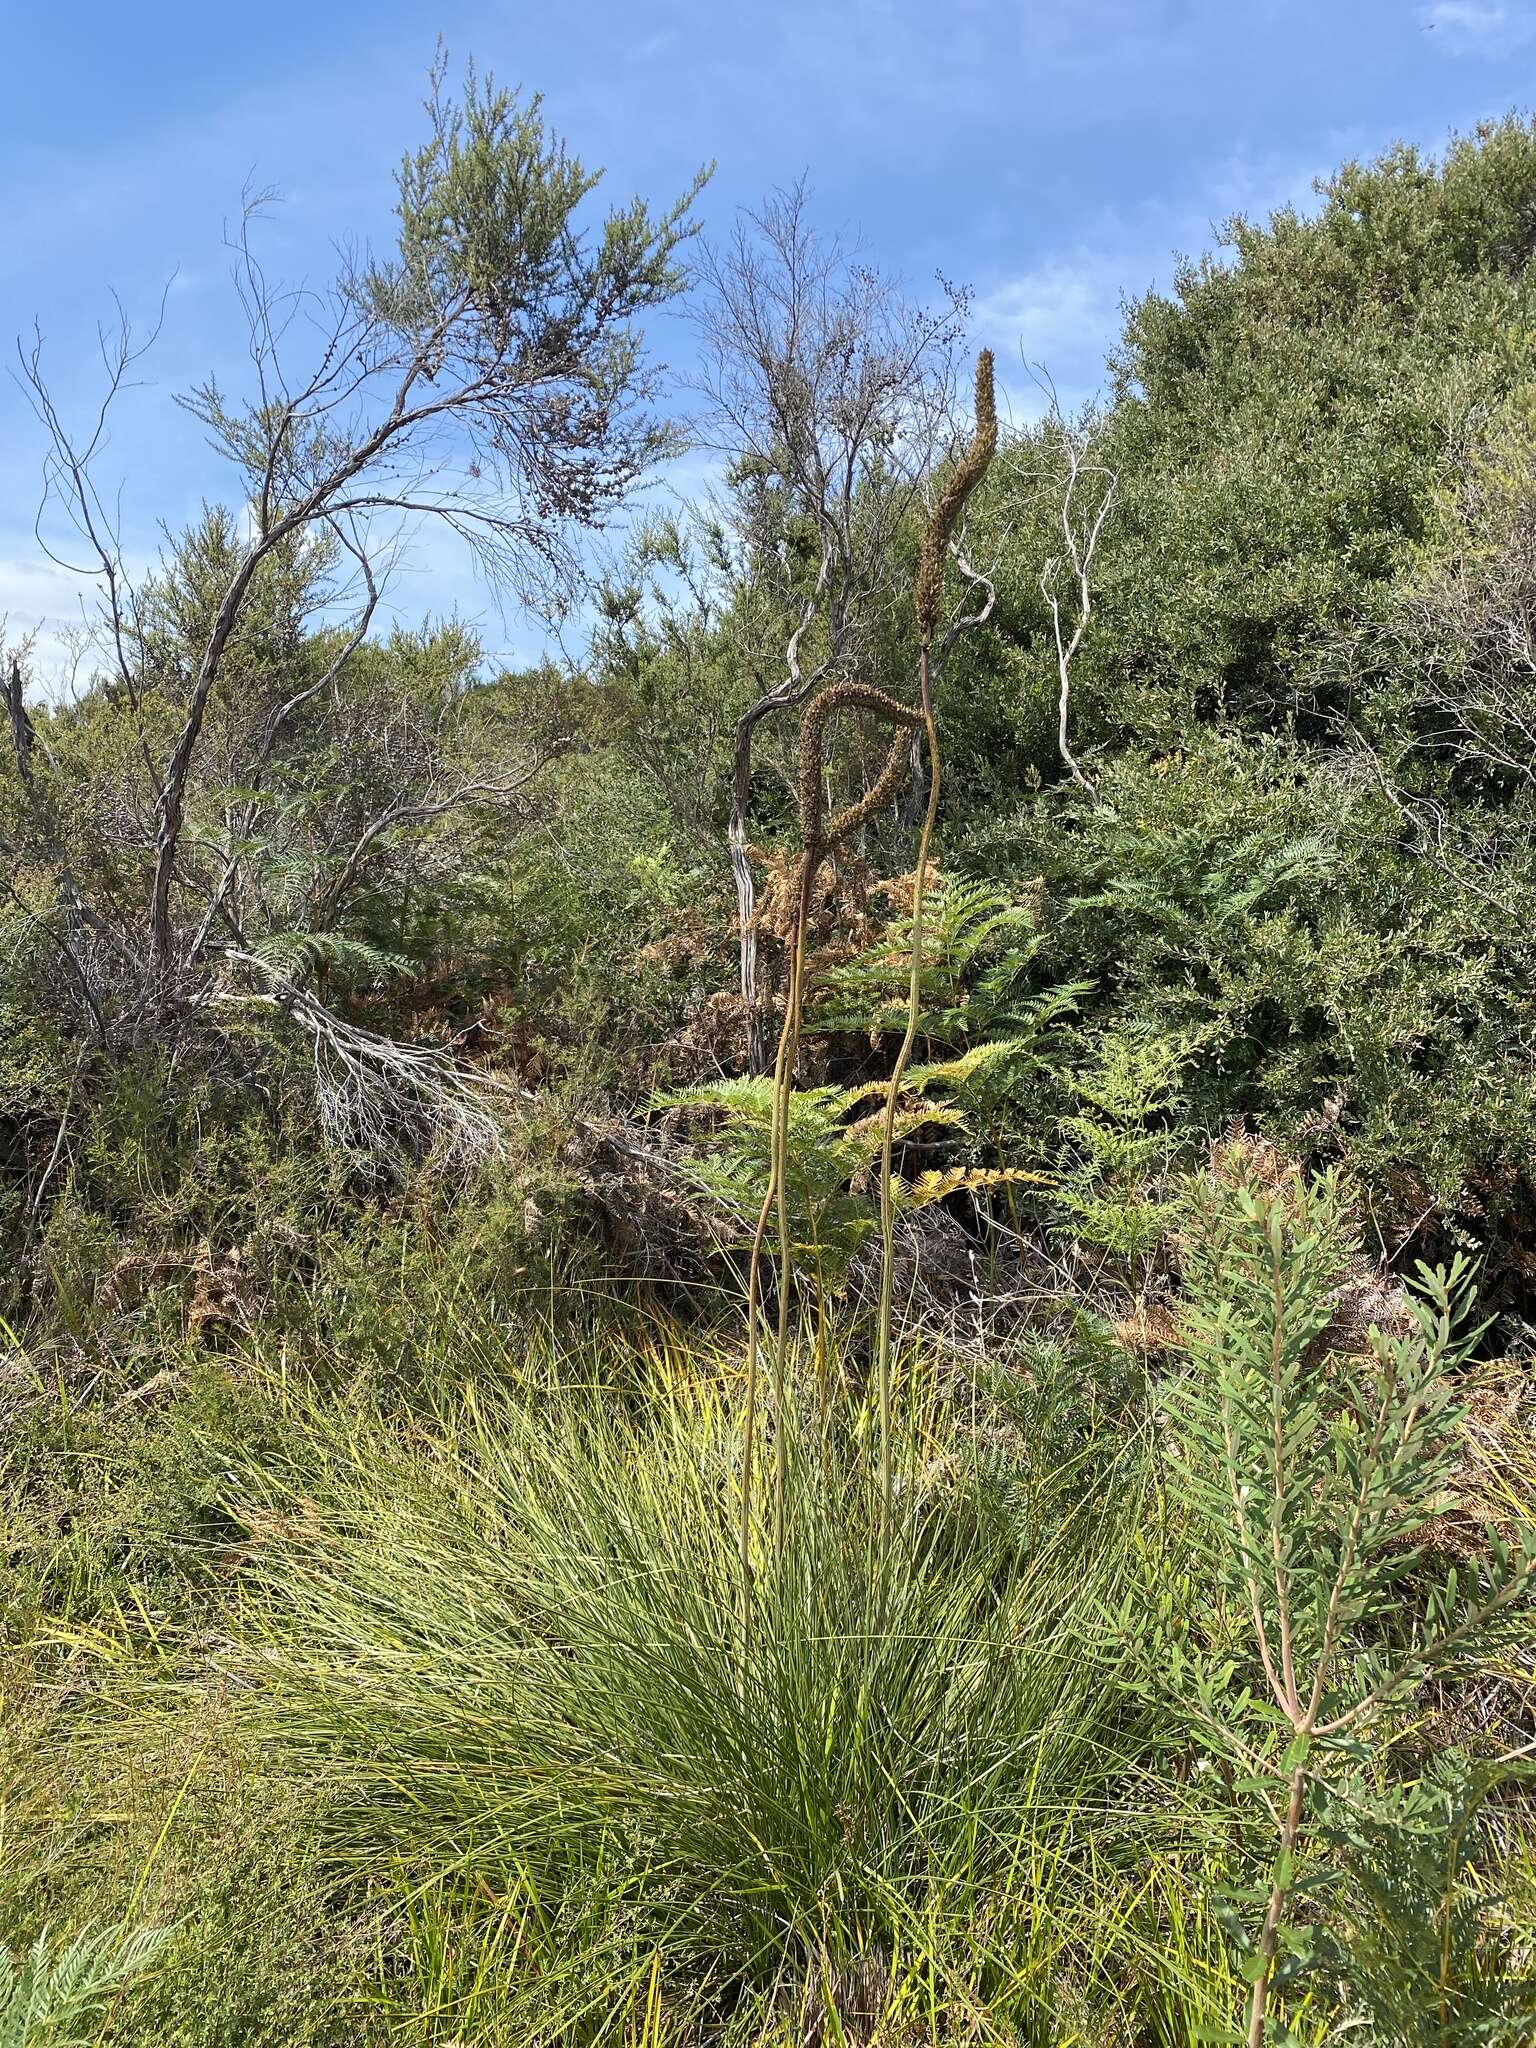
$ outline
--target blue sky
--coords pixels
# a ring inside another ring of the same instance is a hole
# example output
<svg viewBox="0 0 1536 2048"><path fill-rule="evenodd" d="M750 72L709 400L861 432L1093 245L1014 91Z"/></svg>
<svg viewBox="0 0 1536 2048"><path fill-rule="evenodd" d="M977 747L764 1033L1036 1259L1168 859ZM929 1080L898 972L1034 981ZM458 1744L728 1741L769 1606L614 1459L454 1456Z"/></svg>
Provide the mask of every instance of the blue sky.
<svg viewBox="0 0 1536 2048"><path fill-rule="evenodd" d="M1021 354L1045 363L1068 401L1094 392L1123 297L1169 281L1174 253L1207 247L1216 221L1306 199L1314 176L1402 137L1435 148L1449 131L1536 100L1536 0L880 0L472 0L269 1L253 10L175 0L10 1L0 32L8 124L0 165L0 344L41 323L49 371L66 411L82 415L99 385L94 333L117 291L135 322L149 324L172 277L162 338L117 417L107 467L124 480L121 520L130 556L147 559L161 521L175 528L228 486L172 394L212 370L239 391L242 335L221 236L249 177L284 194L262 243L273 274L324 278L338 239L387 237L393 165L420 133L422 81L440 31L454 54L544 94L548 116L617 197L671 198L706 159L718 166L701 210L714 229L770 189L807 174L817 220L859 238L870 257L924 296L938 271L975 288L977 337L996 345L1022 396ZM43 438L19 390L0 380L0 607L14 631L42 625L44 660L57 660L57 629L79 613L77 593L41 556L32 532ZM526 656L540 641L528 622L505 618L441 542L421 543L393 595L402 615L458 608L496 650ZM655 342L674 362L687 354L687 328L663 321Z"/></svg>

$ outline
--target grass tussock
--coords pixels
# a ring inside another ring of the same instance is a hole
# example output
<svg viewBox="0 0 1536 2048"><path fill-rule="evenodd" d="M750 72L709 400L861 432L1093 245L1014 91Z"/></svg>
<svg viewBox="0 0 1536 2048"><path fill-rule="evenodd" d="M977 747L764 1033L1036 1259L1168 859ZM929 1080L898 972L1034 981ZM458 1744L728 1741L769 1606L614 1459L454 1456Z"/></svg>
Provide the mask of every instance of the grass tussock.
<svg viewBox="0 0 1536 2048"><path fill-rule="evenodd" d="M141 1974L108 1987L98 2031L104 2044L634 2048L977 2043L1069 2048L1181 2048L1224 2036L1247 2001L1241 1933L1271 1875L1265 1799L1283 1748L1251 1691L1241 1603L1227 1598L1196 1497L1177 1484L1179 1359L1151 1370L1086 1317L968 1362L921 1346L899 1360L889 1539L870 1360L827 1328L790 1374L782 1540L766 1488L752 1509L752 1600L741 1585L741 1344L629 1316L562 1338L463 1301L432 1306L418 1350L314 1375L244 1350L161 1405L107 1419L56 1385L12 1453L6 1496L32 1593L12 1607L1 1811L0 1944L20 1959L44 1930L163 1933ZM1516 1634L1477 1663L1446 1670L1359 1758L1321 1759L1289 1927L1320 1946L1309 1973L1276 1981L1277 2024L1316 2048L1336 2040L1516 2043L1536 1862L1520 1768L1490 1768L1518 1727L1530 1671ZM1471 1370L1455 1489L1513 1532L1529 1515L1529 1473L1502 1409ZM1389 1614L1339 1654L1362 1671L1400 1624ZM1306 1328L1335 1269L1319 1253L1297 1284ZM1232 1313L1260 1314L1260 1293L1227 1273ZM145 1490L113 1508L117 1470L138 1471ZM1341 1352L1328 1370L1342 1398L1356 1369ZM1453 1507L1448 1517L1464 1548L1485 1540ZM1412 2021L1441 2000L1455 2027Z"/></svg>
<svg viewBox="0 0 1536 2048"><path fill-rule="evenodd" d="M1066 1465L1030 1543L931 1426L905 1435L900 1529L882 1557L878 1461L858 1439L795 1431L784 1544L759 1526L750 1613L743 1607L737 1559L741 1440L725 1377L702 1375L639 1407L563 1382L461 1401L409 1435L306 1417L282 1471L249 1475L242 1493L244 1599L232 1666L283 1766L323 1781L338 1852L380 1877L400 1873L413 1941L437 1953L443 1916L471 1919L494 1946L547 1943L577 1914L586 1973L607 1952L633 1995L736 2026L890 2021L937 2037L961 2008L1000 2040L1028 2013L1041 2026L1076 1984L1106 1993L1105 1900L1130 1943L1147 1833L1135 1771L1141 1709L1119 1676L1123 1653L1104 1624L1140 1543L1138 1492L1088 1510ZM563 2023L591 2038L624 2038L607 1971L584 1994L568 1956L553 1981L571 1986ZM551 1991L549 1960L529 1978Z"/></svg>

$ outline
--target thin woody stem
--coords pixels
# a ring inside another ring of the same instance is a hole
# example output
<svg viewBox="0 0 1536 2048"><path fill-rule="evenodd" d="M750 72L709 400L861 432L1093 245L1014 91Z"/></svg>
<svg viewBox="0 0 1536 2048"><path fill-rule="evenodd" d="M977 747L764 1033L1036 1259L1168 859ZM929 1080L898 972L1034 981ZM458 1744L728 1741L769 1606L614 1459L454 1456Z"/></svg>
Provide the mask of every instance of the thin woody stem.
<svg viewBox="0 0 1536 2048"><path fill-rule="evenodd" d="M1279 1944L1279 1933L1290 1885L1281 1881L1279 1865L1271 1890L1257 1949L1263 1965L1253 1985L1249 2009L1247 2048L1263 2048L1269 1991ZM1287 1809L1281 1832L1281 1863L1288 1870L1299 1835L1309 1774L1305 1756L1292 1768Z"/></svg>
<svg viewBox="0 0 1536 2048"><path fill-rule="evenodd" d="M925 884L941 787L941 765L932 710L929 649L924 645L920 657L920 685L924 733L929 767L929 792L917 853L914 879L907 1024L887 1088L882 1125L880 1204L882 1254L878 1330L877 1367L880 1445L881 1518L880 1523L882 1555L888 1545L893 1496L892 1433L892 1335L894 1280L894 1198L892 1182L895 1124L900 1091L914 1047L921 1010L921 981Z"/></svg>
<svg viewBox="0 0 1536 2048"><path fill-rule="evenodd" d="M804 976L805 938L812 887L821 856L814 847L804 852L796 910L791 970L782 1043L780 1099L775 1108L775 1132L777 1140L777 1214L779 1265L775 1369L775 1406L774 1545L776 1555L783 1553L788 1455L786 1416L790 1298L793 1278L793 1253L788 1214L788 1188L789 1123L798 1056Z"/></svg>
<svg viewBox="0 0 1536 2048"><path fill-rule="evenodd" d="M932 697L933 647L941 609L944 572L952 536L968 499L990 465L998 443L992 352L983 349L976 362L975 427L971 441L938 498L922 539L915 590L915 609L918 628L920 713L929 767L929 790L915 864L906 1030L887 1086L882 1126L880 1211L882 1249L877 1344L880 1463L880 1545L882 1561L887 1554L892 1516L893 1484L892 1435L892 1336L894 1277L894 1214L893 1161L895 1126L901 1088L917 1035L921 1010L924 895L940 796L941 766ZM952 639L946 636L941 652L947 651Z"/></svg>

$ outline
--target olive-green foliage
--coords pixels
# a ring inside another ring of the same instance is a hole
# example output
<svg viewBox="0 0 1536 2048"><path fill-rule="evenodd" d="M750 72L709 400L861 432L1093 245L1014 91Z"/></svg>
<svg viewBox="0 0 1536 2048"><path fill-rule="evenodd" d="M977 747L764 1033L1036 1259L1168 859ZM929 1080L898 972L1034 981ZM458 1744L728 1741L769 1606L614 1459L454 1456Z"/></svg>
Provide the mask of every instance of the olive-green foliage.
<svg viewBox="0 0 1536 2048"><path fill-rule="evenodd" d="M567 1098L646 1089L656 1045L674 1029L710 958L704 943L690 978L662 959L645 967L642 949L708 888L633 781L606 755L557 760L511 818L502 806L418 818L409 807L477 777L490 783L563 734L565 691L547 671L482 678L477 645L455 625L393 635L354 654L339 701L299 713L252 784L248 748L266 710L322 675L338 636L304 623L327 589L325 560L306 560L266 606L267 577L212 712L190 809L211 874L237 849L244 865L229 901L247 951L279 985L297 984L373 1030L432 1040L478 1032L477 1056L531 1082L558 1079ZM312 1280L326 1253L361 1231L380 1193L369 1165L327 1143L317 1118L309 1043L268 1008L219 1004L174 1047L159 1033L99 1045L66 1024L71 984L39 919L55 907L40 873L22 870L20 902L1 907L0 1042L0 1314L41 1313L82 1332L113 1269L136 1260L165 1274L132 1292L138 1322L176 1333L188 1286L170 1269L207 1246L219 1260L232 1256L267 1307L274 1283ZM103 689L39 719L40 753L82 885L131 900L144 885L149 849L122 826L144 803L142 755L122 701ZM228 567L233 537L215 514L183 539L150 595L154 670L135 716L172 718L201 613ZM545 1200L561 1177L554 1137L516 1200ZM371 821L403 805L408 815L372 839L348 876L348 854Z"/></svg>
<svg viewBox="0 0 1536 2048"><path fill-rule="evenodd" d="M1486 1309L1528 1305L1536 799L1519 631L1536 591L1535 128L1510 120L1427 162L1406 151L1338 175L1312 214L1234 226L1223 252L1133 309L1093 448L1120 480L1073 685L1071 736L1097 791L1072 784L1055 749L1055 656L1039 577L1059 530L1062 424L1013 438L969 508L968 556L996 569L997 610L939 678L945 885L929 902L902 1199L944 1199L999 1171L1030 1289L1018 1338L905 1359L888 1542L862 1353L830 1316L774 1418L788 1470L782 1546L750 1512L752 1628L739 1595L739 1335L642 1331L577 1186L572 1133L666 1094L709 1103L716 1186L749 1211L767 1158L767 1083L696 1084L734 957L723 834L733 721L771 680L816 562L806 534L772 577L704 520L649 531L601 602L589 676L491 674L455 624L368 641L337 698L301 708L253 774L251 736L335 657L339 562L322 547L271 554L228 651L190 789L181 867L207 885L237 855L234 919L257 960L367 1028L459 1045L519 1087L505 1155L453 1190L424 1167L386 1183L323 1136L309 1048L282 1011L213 1004L174 1048L129 1018L78 1030L50 832L94 904L144 902L146 758L163 759L241 529L208 512L147 591L137 703L104 686L37 715L44 824L4 761L0 829L20 848L0 942L0 1950L118 1925L169 1929L151 1972L113 1997L102 2041L193 2048L915 2041L1183 2043L1235 2025L1277 1867L1267 1805L1288 1739L1266 1712L1229 1508L1295 1465L1277 1535L1305 1636L1363 1465L1360 1416L1387 1365L1424 1394L1431 1452L1370 1495L1373 1548L1327 1681L1346 1702L1502 1568L1483 1521L1453 1588L1404 1543L1470 1441L1503 1520L1530 1522L1530 1465L1460 1419L1453 1382L1473 1369L1438 1321L1356 1356L1319 1338L1351 1240L1333 1194L1267 1182L1179 1221L1180 1168L1235 1118L1355 1184L1372 1256L1421 1227L1485 1252ZM1517 2040L1536 1889L1529 1793L1490 1757L1527 1739L1528 1631L1423 1709L1439 1756L1396 1704L1318 1773L1301 1848L1321 1883L1303 1908L1284 1869L1286 2016L1298 2039ZM465 292L472 348L517 353L517 312L495 281L525 227L532 264L645 303L669 290L679 224L622 212L586 252L555 246L585 178L516 101L474 85L403 174L401 260L365 287L403 329ZM793 1230L834 1284L873 1221L871 1104L903 1021L904 919L823 982L789 1116ZM1056 1292L1065 1270L1194 1295L1199 1374L1123 1351L1107 1321ZM798 771L786 725L758 750L753 840L786 844ZM887 743L846 721L818 801L856 802ZM906 688L911 622L871 631L860 687ZM891 866L912 814L870 824L840 884ZM433 810L461 782L516 780L533 751L559 755L516 797ZM622 342L579 405L633 388Z"/></svg>
<svg viewBox="0 0 1536 2048"><path fill-rule="evenodd" d="M655 1047L678 1025L685 998L718 972L723 952L715 916L720 878L702 870L697 854L674 839L646 789L609 756L599 754L557 764L542 795L542 828L514 835L489 830L472 845L470 863L402 906L397 939L421 963L424 979L458 1018L469 1018L489 998L499 1003L503 1027L515 1031L523 1053L538 1051L542 1072L563 1072L631 1096L645 1085ZM696 942L673 961L662 944L685 925Z"/></svg>
<svg viewBox="0 0 1536 2048"><path fill-rule="evenodd" d="M1431 524L1436 492L1458 474L1469 429L1531 377L1529 340L1536 304L1529 250L1536 203L1536 125L1513 118L1452 145L1438 164L1405 147L1327 180L1315 212L1284 209L1265 224L1232 221L1219 254L1182 267L1172 296L1151 295L1131 309L1095 451L1119 473L1119 496L1098 563L1095 618L1074 683L1079 732L1094 745L1183 746L1198 725L1231 722L1247 732L1282 731L1295 721L1309 738L1327 738L1326 711L1369 712L1346 647L1389 607L1392 587ZM1021 480L1050 475L1051 428L1014 450L982 493L1010 523L993 645L958 654L946 695L971 807L995 803L1025 764L1055 777L1051 727L1039 715L1056 681L1037 584L1060 497ZM1023 739L1026 760L1010 759L998 742Z"/></svg>
<svg viewBox="0 0 1536 2048"><path fill-rule="evenodd" d="M883 1138L885 1081L849 1088L828 1085L788 1090L780 1133L787 1214L794 1252L812 1272L817 1287L839 1287L853 1255L876 1227ZM698 1173L707 1188L724 1204L731 1242L750 1243L750 1220L761 1206L775 1138L775 1090L770 1076L743 1076L662 1097L662 1107L705 1113ZM928 1157L945 1141L971 1151L978 1136L964 1106L973 1095L985 1102L996 1095L988 1077L1017 1068L1028 1055L1027 1041L996 1037L953 1057L908 1069L893 1131L903 1147L920 1134ZM896 1213L903 1215L961 1193L1041 1178L1024 1170L937 1163L921 1169L908 1163L906 1174L893 1169L891 1195Z"/></svg>
<svg viewBox="0 0 1536 2048"><path fill-rule="evenodd" d="M960 1145L959 1157L994 1168L1052 1153L1049 1135L1068 1098L1064 1078L1076 1055L1075 1012L1091 984L1045 981L1038 963L1043 944L1036 890L941 874L932 884L925 912L917 1043L926 1057L987 1048L985 1057L954 1068L946 1084L970 1137ZM845 1040L862 1041L876 1060L888 1057L892 1036L905 1028L910 973L911 919L897 916L859 955L823 970L811 1001L809 1023L814 1034L833 1034L833 1050L847 1058Z"/></svg>
<svg viewBox="0 0 1536 2048"><path fill-rule="evenodd" d="M1102 787L1097 807L1069 782L1055 743L1056 663L1038 576L1059 540L1061 429L1056 422L1014 438L979 497L970 548L998 565L998 604L988 630L957 650L939 695L948 756L950 853L991 878L1045 877L1046 966L1098 985L1089 1020L1197 1035L1186 1095L1194 1133L1244 1115L1320 1158L1344 1155L1397 1233L1437 1206L1495 1240L1531 1138L1529 914L1535 872L1517 643L1530 557L1531 334L1536 327L1536 125L1513 117L1452 144L1438 163L1405 148L1337 173L1314 209L1229 225L1222 248L1131 309L1107 402L1091 424L1094 453L1120 483L1094 571L1094 618L1072 675L1072 736Z"/></svg>
<svg viewBox="0 0 1536 2048"><path fill-rule="evenodd" d="M1530 1918L1500 1854L1513 1866L1520 1852L1499 1839L1497 1808L1529 1774L1528 1766L1480 1764L1455 1753L1427 1760L1421 1778L1363 1798L1357 1783L1336 1801L1319 1798L1319 1834L1346 1882L1334 1888L1330 1926L1316 1940L1317 1960L1347 1975L1375 2037L1411 2048L1482 2048L1482 2044L1524 2042L1536 2026L1536 1990L1521 1943Z"/></svg>
<svg viewBox="0 0 1536 2048"><path fill-rule="evenodd" d="M994 885L967 877L938 877L930 886L925 912L917 1042L929 1048L955 1048L1005 1034L1042 1040L1069 1012L1082 986L1037 993L1030 986L1030 970L1043 941L1035 906ZM874 1042L904 1027L911 918L897 918L869 945L851 959L823 969L811 996L808 1022L813 1031L867 1034Z"/></svg>
<svg viewBox="0 0 1536 2048"><path fill-rule="evenodd" d="M47 1927L91 1930L117 1918L162 1931L144 1973L108 1989L82 2040L107 2048L138 2048L147 2041L179 2048L343 2048L382 2038L370 2019L376 1950L367 1907L339 1892L325 1870L320 1804L312 1795L272 1779L257 1752L234 1743L222 1714L199 1703L141 1718L134 1690L119 1690L122 1671L96 1683L77 1669L74 1697L49 1716L12 1713L7 1755L0 1767L0 1837L6 1852L0 1883L0 1948L25 1953ZM23 2036L27 2048L53 2048L56 2036Z"/></svg>
<svg viewBox="0 0 1536 2048"><path fill-rule="evenodd" d="M151 2039L184 2048L237 2048L250 2043L342 2044L369 2038L357 2015L371 1953L362 1905L338 1897L324 1873L320 1806L310 1789L272 1782L256 1750L239 1742L206 1655L227 1621L234 1525L223 1511L213 1444L274 1448L272 1405L244 1368L163 1346L158 1365L9 1351L0 1390L7 1423L0 1467L0 1544L8 1561L0 1626L0 1950L25 1953L46 1929L85 1933L108 1924L163 1929L149 1972L114 1990L86 2038L127 2048Z"/></svg>
<svg viewBox="0 0 1536 2048"><path fill-rule="evenodd" d="M1094 1057L1069 1079L1074 1108L1062 1121L1067 1167L1054 1197L1066 1212L1065 1234L1081 1245L1095 1247L1121 1262L1145 1261L1158 1251L1170 1220L1166 1192L1177 1141L1177 1120L1185 1102L1178 1085L1189 1056L1187 1045L1152 1032L1106 1033L1093 1048Z"/></svg>
<svg viewBox="0 0 1536 2048"><path fill-rule="evenodd" d="M116 1066L99 1058L82 1064L65 1150L43 1214L35 1220L27 1255L13 1266L10 1313L36 1312L80 1338L90 1330L114 1275L116 1306L132 1311L147 1352L179 1339L188 1277L203 1247L222 1258L232 1255L244 1282L263 1293L277 1277L303 1271L314 1252L354 1209L360 1190L347 1165L321 1146L303 1074L281 1048L263 1048L264 1086L259 1092L183 1071L173 1086L164 1059L152 1054Z"/></svg>
<svg viewBox="0 0 1536 2048"><path fill-rule="evenodd" d="M441 54L431 73L430 139L403 159L398 178L399 253L358 278L356 290L381 320L417 338L442 328L456 355L482 373L509 359L533 390L561 373L559 399L544 391L529 399L522 429L536 428L545 409L574 441L577 422L600 444L612 415L635 407L638 338L620 322L675 297L684 284L679 249L693 231L686 214L706 175L668 212L654 218L642 200L609 211L594 242L577 212L599 182L544 125L538 96L525 102L470 67L460 101L446 91L446 57ZM492 427L506 428L506 442L487 436L504 460L513 461L513 420L492 414ZM604 473L596 468L585 480L592 501L603 502ZM629 478L613 478L607 490L616 497ZM635 454L627 447L623 455L633 474ZM546 489L559 468L545 471Z"/></svg>
<svg viewBox="0 0 1536 2048"><path fill-rule="evenodd" d="M1526 1510L1513 1530L1485 1529L1475 1554L1447 1565L1427 1552L1424 1537L1456 1474L1464 1424L1455 1378L1477 1338L1466 1262L1420 1274L1393 1330L1369 1329L1358 1351L1331 1347L1340 1271L1351 1247L1336 1182L1287 1176L1276 1187L1239 1156L1235 1174L1196 1187L1183 1239L1185 1365L1163 1387L1171 1494L1208 1576L1208 1610L1194 1625L1181 1615L1154 1628L1147 1682L1179 1700L1188 1738L1227 1773L1238 1813L1268 1849L1253 1883L1228 1893L1230 1925L1252 1991L1249 2043L1294 2039L1265 2008L1301 1996L1320 1964L1338 1961L1331 1895L1360 1863L1379 1884L1395 1832L1402 1886L1425 1857L1446 1859L1441 1942L1427 1974L1412 1910L1390 1962L1377 1948L1371 2003L1408 2003L1413 1986L1441 2012L1433 2040L1521 2040L1532 2011L1528 1987L1499 1982L1498 1970L1457 1908L1458 1832L1470 1824L1444 1777L1417 1789L1392 1756L1425 1678L1472 1670L1529 1639L1536 1608L1536 1522Z"/></svg>
<svg viewBox="0 0 1536 2048"><path fill-rule="evenodd" d="M1042 873L1045 883L1043 970L1097 983L1085 1016L1180 1041L1192 1050L1182 1088L1192 1131L1211 1132L1242 1115L1318 1161L1345 1159L1386 1222L1437 1209L1506 1225L1508 1194L1536 1136L1536 1090L1520 1048L1532 1014L1528 951L1507 918L1491 919L1457 878L1401 846L1397 815L1360 763L1279 740L1246 741L1228 733L1198 736L1177 756L1121 755L1103 776L1098 805L1079 807L1065 832L1036 807L976 832L970 858L983 869Z"/></svg>
<svg viewBox="0 0 1536 2048"><path fill-rule="evenodd" d="M6 1642L39 1679L51 1668L50 1641L55 1630L90 1632L114 1626L125 1612L151 1611L166 1621L182 1615L208 1591L197 1580L206 1547L228 1532L195 1442L196 1431L222 1415L226 1427L243 1412L239 1392L220 1368L188 1356L160 1366L161 1382L139 1401L132 1394L151 1377L126 1374L92 1393L36 1362L25 1378L14 1360L7 1381L8 1438L0 1474L0 1509L11 1566L0 1607Z"/></svg>
<svg viewBox="0 0 1536 2048"><path fill-rule="evenodd" d="M810 1370L795 1375L785 1557L757 1523L758 1595L748 1644L736 1595L739 1347L663 1326L613 1322L554 1343L533 1299L495 1298L479 1270L456 1280L425 1222L326 1274L307 1337L292 1315L223 1359L181 1360L170 1383L124 1404L112 1372L36 1369L13 1412L5 1542L16 1586L5 1620L7 1744L0 1762L0 1945L120 1919L174 1929L153 1974L114 2005L107 2041L226 2048L393 2041L777 2043L785 2026L883 2021L936 2044L963 2021L982 2042L1190 2039L1236 2012L1245 1993L1217 1930L1220 1899L1261 1877L1245 1800L1217 1771L1189 1773L1189 1719L1137 1675L1175 1643L1225 1645L1207 1563L1156 1486L1168 1444L1151 1433L1147 1375L1086 1317L979 1362L973 1385L950 1357L904 1359L895 1535L881 1569L874 1434L855 1406L812 1416ZM1525 1960L1517 1928L1522 1822L1507 1796L1502 1841L1449 1842L1429 1788L1411 1820L1417 1856L1457 1856L1453 1886L1425 1907L1432 1931L1456 1924L1440 1971L1462 2004ZM1341 1945L1318 2023L1391 2007L1430 1951L1424 1926L1355 1885L1325 1931ZM1337 1855L1374 1858L1393 1815L1384 1781ZM831 1362L856 1385L857 1354Z"/></svg>

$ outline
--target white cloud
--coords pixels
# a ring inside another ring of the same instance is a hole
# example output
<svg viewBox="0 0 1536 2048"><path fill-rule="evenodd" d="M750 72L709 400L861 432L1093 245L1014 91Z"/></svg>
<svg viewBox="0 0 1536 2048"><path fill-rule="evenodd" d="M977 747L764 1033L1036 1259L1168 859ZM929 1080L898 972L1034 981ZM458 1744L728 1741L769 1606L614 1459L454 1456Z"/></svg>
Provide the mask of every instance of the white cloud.
<svg viewBox="0 0 1536 2048"><path fill-rule="evenodd" d="M1080 251L1071 256L1055 256L1021 276L1002 283L979 299L974 310L978 327L994 342L1011 344L1028 362L1040 362L1063 352L1080 353L1084 340L1097 336L1115 318L1118 296L1106 260L1089 251Z"/></svg>
<svg viewBox="0 0 1536 2048"><path fill-rule="evenodd" d="M1507 56L1536 38L1536 11L1523 0L1432 0L1419 11L1424 29L1437 35L1449 55L1494 58Z"/></svg>
<svg viewBox="0 0 1536 2048"><path fill-rule="evenodd" d="M1260 221L1287 204L1304 214L1316 209L1319 162L1271 153L1235 152L1210 164L1192 186L1204 194L1200 203L1150 199L1135 207L1102 209L1076 245L1050 252L1024 272L994 282L979 293L974 309L977 336L997 351L1000 397L1016 421L1036 421L1048 408L1049 392L1041 388L1042 373L1069 414L1105 393L1108 383L1107 357L1122 337L1125 307L1151 290L1170 290L1179 258L1215 251L1218 228L1236 214ZM1348 154L1356 139L1340 135L1336 155Z"/></svg>
<svg viewBox="0 0 1536 2048"><path fill-rule="evenodd" d="M9 649L28 641L31 649L30 667L37 688L46 695L66 691L79 665L82 645L94 622L94 586L36 553L8 552L0 543L0 635Z"/></svg>
<svg viewBox="0 0 1536 2048"><path fill-rule="evenodd" d="M32 535L0 529L0 639L9 650L28 645L30 678L36 694L53 699L65 699L97 673L115 663L100 580L51 560ZM156 559L141 550L128 550L122 558L122 571L130 587L138 587L158 566Z"/></svg>
<svg viewBox="0 0 1536 2048"><path fill-rule="evenodd" d="M1104 357L1118 335L1123 271L1114 256L1087 248L1051 256L1025 273L1000 282L979 296L973 309L977 336L995 348L1004 409L1022 421L1040 418L1049 405L1048 379L1064 409L1074 411L1094 396L1104 382Z"/></svg>

